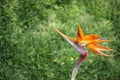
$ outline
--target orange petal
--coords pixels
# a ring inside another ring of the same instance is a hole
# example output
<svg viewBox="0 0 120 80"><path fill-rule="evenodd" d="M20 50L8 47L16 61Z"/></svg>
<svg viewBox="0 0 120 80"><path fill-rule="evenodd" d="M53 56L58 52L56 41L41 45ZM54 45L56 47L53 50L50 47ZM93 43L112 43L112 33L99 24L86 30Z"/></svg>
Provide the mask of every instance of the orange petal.
<svg viewBox="0 0 120 80"><path fill-rule="evenodd" d="M95 34L88 34L90 35L86 35L84 38L84 41L92 41L97 39L101 37Z"/></svg>
<svg viewBox="0 0 120 80"><path fill-rule="evenodd" d="M110 50L112 49L108 48L105 47L97 44L94 46L100 50Z"/></svg>
<svg viewBox="0 0 120 80"><path fill-rule="evenodd" d="M112 40L96 40L97 43L104 42L108 42Z"/></svg>
<svg viewBox="0 0 120 80"><path fill-rule="evenodd" d="M92 41L87 41L87 44L94 44L104 42L108 42L112 40L94 40Z"/></svg>
<svg viewBox="0 0 120 80"><path fill-rule="evenodd" d="M78 33L77 34L78 42L81 42L83 39L84 35L82 30L79 24L78 26Z"/></svg>
<svg viewBox="0 0 120 80"><path fill-rule="evenodd" d="M105 54L99 50L112 50L110 48L106 48L102 46L94 44L90 44L87 46L91 49L90 50L97 54L101 55L102 56L110 56L106 54Z"/></svg>
<svg viewBox="0 0 120 80"><path fill-rule="evenodd" d="M72 42L76 43L78 41L74 38L70 37L69 38Z"/></svg>
<svg viewBox="0 0 120 80"><path fill-rule="evenodd" d="M94 41L89 41L89 44L99 43L104 42L108 42L112 40L92 40Z"/></svg>

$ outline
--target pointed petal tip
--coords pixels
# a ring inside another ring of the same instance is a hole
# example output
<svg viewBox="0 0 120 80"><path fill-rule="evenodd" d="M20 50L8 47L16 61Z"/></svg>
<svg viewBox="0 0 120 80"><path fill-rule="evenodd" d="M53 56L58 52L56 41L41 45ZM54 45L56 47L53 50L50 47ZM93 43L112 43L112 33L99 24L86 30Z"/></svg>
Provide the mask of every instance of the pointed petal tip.
<svg viewBox="0 0 120 80"><path fill-rule="evenodd" d="M104 52L99 51L95 54L97 54L101 56L107 56L105 57L110 56L112 55L110 55L102 53Z"/></svg>
<svg viewBox="0 0 120 80"><path fill-rule="evenodd" d="M67 38L69 37L65 35L57 29L54 30L60 35L65 38Z"/></svg>
<svg viewBox="0 0 120 80"><path fill-rule="evenodd" d="M101 56L106 57L112 57L114 55L110 55L106 54L105 55L101 55Z"/></svg>
<svg viewBox="0 0 120 80"><path fill-rule="evenodd" d="M111 49L109 51L115 52L115 50Z"/></svg>
<svg viewBox="0 0 120 80"><path fill-rule="evenodd" d="M53 30L57 32L59 31L56 27L56 29Z"/></svg>
<svg viewBox="0 0 120 80"><path fill-rule="evenodd" d="M111 57L113 55L103 53L102 51L98 50L98 52L96 54L107 57Z"/></svg>
<svg viewBox="0 0 120 80"><path fill-rule="evenodd" d="M111 42L113 40L109 40L105 39L106 40L102 40L100 41L107 42Z"/></svg>
<svg viewBox="0 0 120 80"><path fill-rule="evenodd" d="M104 39L105 40L101 39L96 40L99 42L110 42L114 40L110 40Z"/></svg>
<svg viewBox="0 0 120 80"><path fill-rule="evenodd" d="M83 33L81 28L79 24L78 26L78 30Z"/></svg>
<svg viewBox="0 0 120 80"><path fill-rule="evenodd" d="M78 24L78 28L80 28L80 24Z"/></svg>
<svg viewBox="0 0 120 80"><path fill-rule="evenodd" d="M78 29L77 38L78 42L81 42L83 40L84 34L80 26L81 25L78 25Z"/></svg>
<svg viewBox="0 0 120 80"><path fill-rule="evenodd" d="M91 49L94 53L99 55L102 56L108 57L112 57L112 54L104 54L106 53L102 52L103 50L97 49ZM112 49L109 49L109 51L112 51ZM108 51L106 50L104 50L104 51Z"/></svg>
<svg viewBox="0 0 120 80"><path fill-rule="evenodd" d="M104 56L107 57L111 55L105 54L100 56Z"/></svg>
<svg viewBox="0 0 120 80"><path fill-rule="evenodd" d="M92 45L88 45L88 46L92 52L94 52L96 54L103 56L110 56L112 55L105 54L103 54L105 53L101 51L112 51L112 49L104 47L100 45L96 45L90 44Z"/></svg>

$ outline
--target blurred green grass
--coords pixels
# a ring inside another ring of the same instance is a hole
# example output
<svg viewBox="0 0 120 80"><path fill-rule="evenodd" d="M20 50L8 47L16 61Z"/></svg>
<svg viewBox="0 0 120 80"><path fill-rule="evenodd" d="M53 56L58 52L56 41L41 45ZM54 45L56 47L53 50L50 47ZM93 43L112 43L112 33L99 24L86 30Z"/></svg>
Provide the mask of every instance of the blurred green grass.
<svg viewBox="0 0 120 80"><path fill-rule="evenodd" d="M120 76L120 66L119 62L120 58L119 47L119 31L120 33L119 26L119 18L115 18L120 16L118 9L120 8L117 6L120 2L116 0L115 1L109 0L110 1L98 0L97 1L91 0L92 1L82 0L78 1L76 0L67 2L63 0L50 0L52 1L46 0L42 1L30 0L12 0L6 1L8 0L2 0L0 4L1 4L1 13L0 38L0 80L70 80L71 73L73 68L76 61L80 54L72 48L65 40L53 30L57 28L66 35L76 37L77 29L78 24L80 24L85 34L89 34L92 33L100 35L105 38L109 39L114 41L107 44L102 44L113 48L116 52L108 52L105 54L112 54L114 57L102 57L93 53L88 49L88 56L81 66L78 72L77 80L119 80Z"/></svg>

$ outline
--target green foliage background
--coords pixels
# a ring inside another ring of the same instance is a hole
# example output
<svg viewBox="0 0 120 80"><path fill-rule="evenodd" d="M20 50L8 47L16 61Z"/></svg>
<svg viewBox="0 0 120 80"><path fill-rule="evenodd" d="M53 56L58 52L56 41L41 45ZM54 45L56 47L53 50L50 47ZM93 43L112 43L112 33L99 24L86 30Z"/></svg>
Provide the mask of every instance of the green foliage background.
<svg viewBox="0 0 120 80"><path fill-rule="evenodd" d="M60 37L53 29L58 28L60 31L69 36L76 36L77 29L77 25L80 24L85 34L94 33L102 36L113 41L108 44L102 44L110 47L114 49L114 52L106 53L107 54L112 54L114 57L102 57L93 53L88 49L88 56L80 68L77 76L77 80L120 80L120 45L119 46L120 40L120 0L72 0L17 0L0 0L0 80L70 80L71 73L74 65L79 55L70 45L65 42L65 40Z"/></svg>

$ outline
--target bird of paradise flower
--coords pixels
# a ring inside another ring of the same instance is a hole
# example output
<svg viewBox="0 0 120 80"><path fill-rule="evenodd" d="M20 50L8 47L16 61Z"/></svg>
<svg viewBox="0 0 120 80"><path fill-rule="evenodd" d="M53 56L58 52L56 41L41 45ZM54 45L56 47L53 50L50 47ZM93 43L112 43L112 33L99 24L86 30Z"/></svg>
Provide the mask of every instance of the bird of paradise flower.
<svg viewBox="0 0 120 80"><path fill-rule="evenodd" d="M54 30L61 35L68 43L72 46L80 53L80 57L78 58L77 63L76 63L72 72L71 80L75 80L75 78L77 74L79 68L81 64L85 59L87 56L87 52L85 48L85 46L88 46L89 49L95 53L102 56L111 56L107 54L105 54L101 51L111 51L112 49L104 47L99 44L102 42L106 42L111 41L100 37L99 35L93 34L85 35L84 37L84 34L79 24L78 27L77 39L70 37L69 37L65 35L57 29Z"/></svg>

